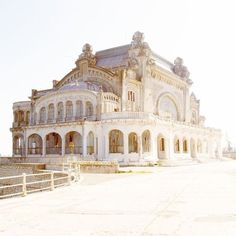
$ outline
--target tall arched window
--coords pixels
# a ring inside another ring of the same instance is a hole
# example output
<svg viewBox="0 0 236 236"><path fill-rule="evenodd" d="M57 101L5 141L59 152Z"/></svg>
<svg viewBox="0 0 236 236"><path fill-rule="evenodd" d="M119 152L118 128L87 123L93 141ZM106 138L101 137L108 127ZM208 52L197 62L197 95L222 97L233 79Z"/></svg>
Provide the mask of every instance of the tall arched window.
<svg viewBox="0 0 236 236"><path fill-rule="evenodd" d="M184 139L183 142L183 152L187 153L188 151L188 143L186 139Z"/></svg>
<svg viewBox="0 0 236 236"><path fill-rule="evenodd" d="M158 112L159 116L169 118L176 120L178 120L178 112L177 107L174 101L170 96L166 95L165 95L160 98L158 106Z"/></svg>
<svg viewBox="0 0 236 236"><path fill-rule="evenodd" d="M59 102L57 105L57 121L60 121L58 122L63 121L64 117L64 107L63 102Z"/></svg>
<svg viewBox="0 0 236 236"><path fill-rule="evenodd" d="M26 125L29 125L30 121L30 111L27 111L26 114Z"/></svg>
<svg viewBox="0 0 236 236"><path fill-rule="evenodd" d="M39 119L40 117L39 123L45 123L46 119L46 108L44 107L43 106L40 110Z"/></svg>
<svg viewBox="0 0 236 236"><path fill-rule="evenodd" d="M161 137L159 140L159 150L162 152L166 151L165 150L165 141L164 137Z"/></svg>
<svg viewBox="0 0 236 236"><path fill-rule="evenodd" d="M180 151L180 142L178 138L175 138L174 145L174 149L175 153L179 153Z"/></svg>
<svg viewBox="0 0 236 236"><path fill-rule="evenodd" d="M52 104L49 104L48 109L48 122L50 122L50 123L54 121L54 104L50 103Z"/></svg>
<svg viewBox="0 0 236 236"><path fill-rule="evenodd" d="M109 134L109 152L112 153L122 153L124 152L123 148L124 150L123 143L123 133L119 130L111 130Z"/></svg>
<svg viewBox="0 0 236 236"><path fill-rule="evenodd" d="M94 153L94 135L92 131L90 131L87 137L87 153L91 155L92 154Z"/></svg>
<svg viewBox="0 0 236 236"><path fill-rule="evenodd" d="M142 143L143 153L148 152L150 152L151 143L150 136L150 132L149 130L145 130L142 135Z"/></svg>
<svg viewBox="0 0 236 236"><path fill-rule="evenodd" d="M76 101L76 118L82 118L83 116L83 104L81 100L77 100L79 101Z"/></svg>
<svg viewBox="0 0 236 236"><path fill-rule="evenodd" d="M67 101L66 104L66 120L72 120L73 114L73 105L72 101Z"/></svg>
<svg viewBox="0 0 236 236"><path fill-rule="evenodd" d="M93 106L91 102L87 101L86 104L86 116L89 117L93 115Z"/></svg>
<svg viewBox="0 0 236 236"><path fill-rule="evenodd" d="M128 137L128 141L129 153L137 153L138 151L138 137L136 133L132 132L133 133L130 133Z"/></svg>

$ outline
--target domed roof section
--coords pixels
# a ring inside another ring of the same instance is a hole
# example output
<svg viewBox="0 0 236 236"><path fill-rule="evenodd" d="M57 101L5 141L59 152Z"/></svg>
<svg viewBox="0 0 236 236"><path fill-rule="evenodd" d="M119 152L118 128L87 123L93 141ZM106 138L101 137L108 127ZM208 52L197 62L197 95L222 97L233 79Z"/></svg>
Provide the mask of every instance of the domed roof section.
<svg viewBox="0 0 236 236"><path fill-rule="evenodd" d="M99 85L89 82L79 81L74 81L74 82L63 85L59 90L63 91L70 90L88 90L98 92L102 89L101 88Z"/></svg>

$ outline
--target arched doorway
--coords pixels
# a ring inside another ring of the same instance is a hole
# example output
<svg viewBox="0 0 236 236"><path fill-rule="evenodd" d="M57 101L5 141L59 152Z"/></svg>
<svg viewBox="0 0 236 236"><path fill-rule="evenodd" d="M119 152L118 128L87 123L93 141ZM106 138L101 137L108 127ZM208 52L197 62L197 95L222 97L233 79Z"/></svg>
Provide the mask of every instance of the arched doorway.
<svg viewBox="0 0 236 236"><path fill-rule="evenodd" d="M167 145L165 137L161 134L160 134L157 139L158 156L159 159L166 159L167 157Z"/></svg>
<svg viewBox="0 0 236 236"><path fill-rule="evenodd" d="M28 154L31 155L31 154L42 155L42 148L43 144L41 136L37 134L33 134L28 137Z"/></svg>
<svg viewBox="0 0 236 236"><path fill-rule="evenodd" d="M142 134L142 145L143 153L148 152L150 152L151 148L151 137L150 132L149 130L145 130Z"/></svg>
<svg viewBox="0 0 236 236"><path fill-rule="evenodd" d="M70 131L72 132L67 133L65 137L65 154L82 154L83 152L82 140L82 136L78 132L74 131Z"/></svg>
<svg viewBox="0 0 236 236"><path fill-rule="evenodd" d="M53 132L46 135L46 154L52 154L61 155L62 153L62 141L61 136L57 133Z"/></svg>
<svg viewBox="0 0 236 236"><path fill-rule="evenodd" d="M138 137L136 133L135 132L131 132L128 137L128 145L129 153L138 153Z"/></svg>
<svg viewBox="0 0 236 236"><path fill-rule="evenodd" d="M87 154L91 155L92 154L94 153L94 135L92 131L90 131L87 137Z"/></svg>
<svg viewBox="0 0 236 236"><path fill-rule="evenodd" d="M174 152L176 153L180 153L180 139L177 137L175 137L174 142Z"/></svg>

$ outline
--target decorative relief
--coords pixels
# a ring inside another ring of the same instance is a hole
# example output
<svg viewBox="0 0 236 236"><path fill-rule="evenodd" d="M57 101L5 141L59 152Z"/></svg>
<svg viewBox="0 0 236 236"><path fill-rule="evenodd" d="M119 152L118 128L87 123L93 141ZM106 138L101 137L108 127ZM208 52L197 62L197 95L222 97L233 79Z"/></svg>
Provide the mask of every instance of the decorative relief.
<svg viewBox="0 0 236 236"><path fill-rule="evenodd" d="M79 58L76 62L76 65L79 66L79 61L85 59L88 61L89 65L96 65L96 60L95 56L92 52L93 50L91 45L87 43L83 46L82 50L82 54L80 54Z"/></svg>
<svg viewBox="0 0 236 236"><path fill-rule="evenodd" d="M182 78L184 78L188 79L190 75L190 73L187 68L187 67L183 65L183 59L179 57L177 57L174 62L173 72Z"/></svg>

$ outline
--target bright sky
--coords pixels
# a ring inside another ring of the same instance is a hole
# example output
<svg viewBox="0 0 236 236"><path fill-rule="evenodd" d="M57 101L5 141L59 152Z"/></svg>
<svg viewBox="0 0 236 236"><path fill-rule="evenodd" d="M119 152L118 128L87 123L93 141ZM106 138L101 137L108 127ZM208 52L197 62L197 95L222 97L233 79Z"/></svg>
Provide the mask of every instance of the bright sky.
<svg viewBox="0 0 236 236"><path fill-rule="evenodd" d="M138 30L145 34L145 40L156 53L173 62L177 56L182 57L191 74L194 84L192 88L197 98L201 100L201 114L206 116L206 125L222 129L223 134L227 133L232 142L236 145L236 128L235 124L236 92L235 88L236 72L235 60L236 50L235 44L236 40L235 29L236 16L234 7L235 1L225 0L177 0L101 0L97 1L87 0L10 0L0 0L0 78L1 83L0 104L1 121L0 126L0 151L1 155L11 154L11 134L9 130L12 125L13 118L12 106L13 102L27 100L31 93L31 89L46 89L52 87L52 80L59 80L74 67L74 63L81 51L82 47L85 43L90 43L96 51L130 43L134 32Z"/></svg>

